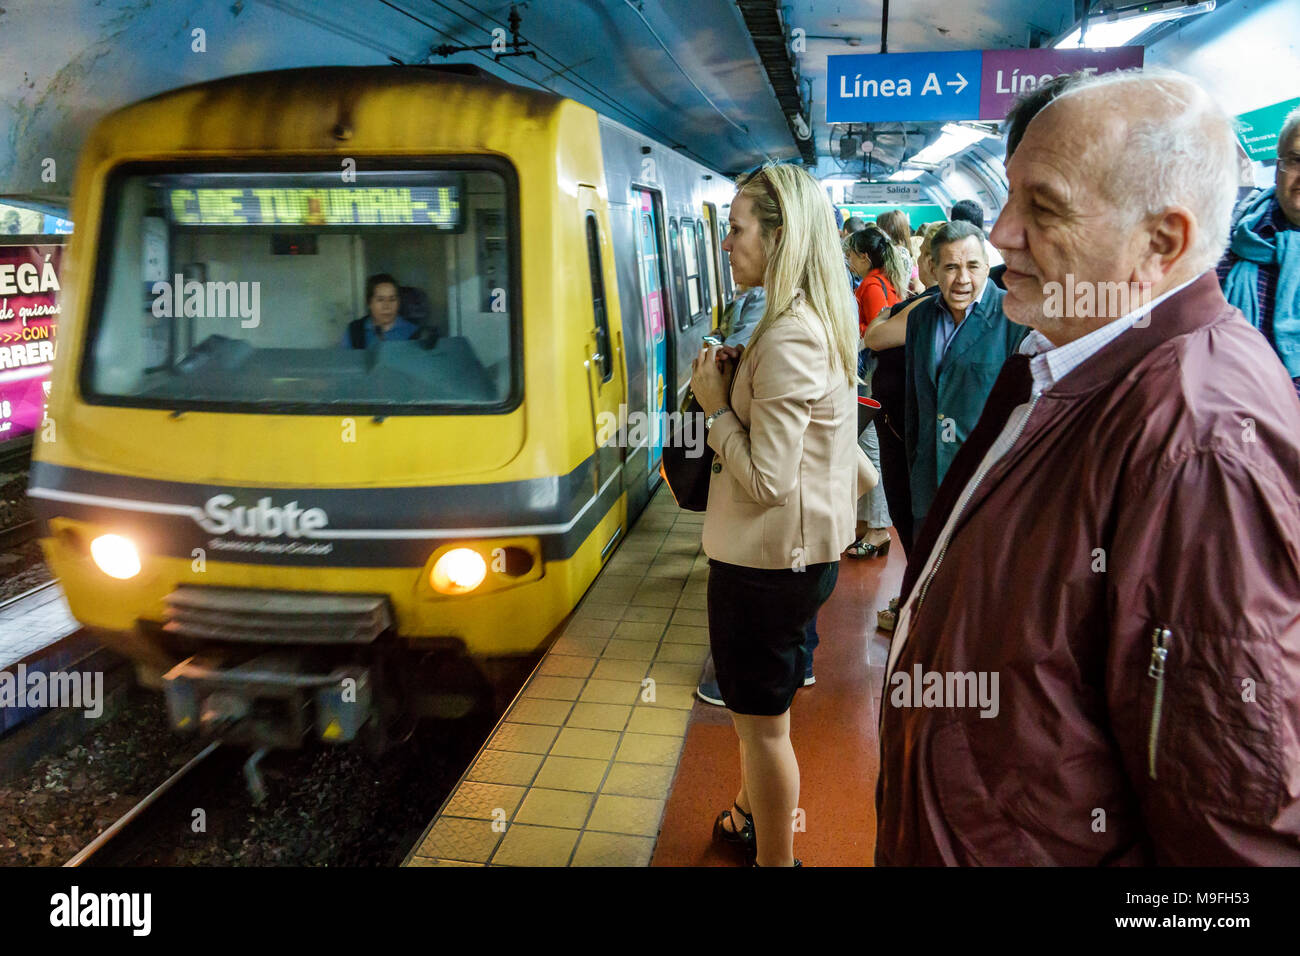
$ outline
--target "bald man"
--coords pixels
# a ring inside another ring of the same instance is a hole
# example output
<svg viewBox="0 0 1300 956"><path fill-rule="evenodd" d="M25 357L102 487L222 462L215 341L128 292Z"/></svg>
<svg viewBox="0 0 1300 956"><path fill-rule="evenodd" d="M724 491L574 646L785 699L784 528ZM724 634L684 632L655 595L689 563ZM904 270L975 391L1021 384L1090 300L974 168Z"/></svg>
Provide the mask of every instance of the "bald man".
<svg viewBox="0 0 1300 956"><path fill-rule="evenodd" d="M1007 261L1004 313L1032 330L998 376L981 417L949 469L910 556L882 694L877 864L1300 864L1300 402L1276 353L1221 293L1213 268L1225 242L1237 182L1232 122L1197 85L1179 74L1127 72L1093 77L1070 87L1032 120L1008 168L1009 200L990 236Z"/></svg>

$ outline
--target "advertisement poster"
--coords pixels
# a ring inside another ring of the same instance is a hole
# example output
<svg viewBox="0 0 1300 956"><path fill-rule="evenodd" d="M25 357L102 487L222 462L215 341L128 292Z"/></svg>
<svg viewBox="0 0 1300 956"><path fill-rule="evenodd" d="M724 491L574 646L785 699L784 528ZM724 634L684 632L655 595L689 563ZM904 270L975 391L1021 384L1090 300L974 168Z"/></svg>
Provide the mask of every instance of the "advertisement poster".
<svg viewBox="0 0 1300 956"><path fill-rule="evenodd" d="M51 369L56 350L58 317L60 309L60 272L63 244L4 245L0 236L0 445L33 434L44 418Z"/></svg>

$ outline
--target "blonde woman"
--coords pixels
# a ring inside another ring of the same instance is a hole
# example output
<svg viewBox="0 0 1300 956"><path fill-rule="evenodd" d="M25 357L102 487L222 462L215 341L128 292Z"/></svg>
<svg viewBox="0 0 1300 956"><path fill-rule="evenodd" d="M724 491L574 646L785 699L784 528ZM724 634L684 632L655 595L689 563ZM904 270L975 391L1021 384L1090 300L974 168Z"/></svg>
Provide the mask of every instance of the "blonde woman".
<svg viewBox="0 0 1300 956"><path fill-rule="evenodd" d="M722 698L731 711L740 746L741 779L733 810L724 810L714 824L715 839L742 848L758 866L795 866L791 820L799 798L799 771L789 736L791 703L806 670L805 627L834 589L840 553L854 540L855 498L876 484L877 474L856 443L857 330L855 303L844 280L843 259L831 205L818 182L801 167L770 164L742 178L730 209L730 230L724 244L736 283L764 287L767 307L747 347L703 350L693 364L692 387L708 418L708 444L715 454L702 541L710 566L707 599L710 643Z"/></svg>

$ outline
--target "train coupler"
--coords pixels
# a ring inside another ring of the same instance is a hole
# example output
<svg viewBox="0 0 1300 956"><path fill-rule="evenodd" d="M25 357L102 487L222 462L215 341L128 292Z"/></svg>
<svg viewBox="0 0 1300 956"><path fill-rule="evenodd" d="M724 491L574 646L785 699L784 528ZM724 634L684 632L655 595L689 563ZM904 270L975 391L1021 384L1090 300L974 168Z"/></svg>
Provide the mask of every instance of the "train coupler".
<svg viewBox="0 0 1300 956"><path fill-rule="evenodd" d="M257 747L299 747L309 732L330 743L352 742L372 712L371 680L367 668L353 666L339 667L327 673L306 673L300 657L292 653L276 652L257 656L230 667L216 658L194 656L173 667L163 678L170 721L176 730L199 733Z"/></svg>

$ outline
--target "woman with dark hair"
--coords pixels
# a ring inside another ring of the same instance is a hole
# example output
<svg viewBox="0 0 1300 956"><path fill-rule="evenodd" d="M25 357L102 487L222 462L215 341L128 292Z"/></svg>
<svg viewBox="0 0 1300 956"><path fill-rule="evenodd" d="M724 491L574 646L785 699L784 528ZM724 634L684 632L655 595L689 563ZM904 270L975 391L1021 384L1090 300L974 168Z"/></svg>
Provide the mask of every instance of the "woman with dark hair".
<svg viewBox="0 0 1300 956"><path fill-rule="evenodd" d="M846 242L850 267L861 280L855 293L859 309L859 334L864 335L867 327L883 309L899 301L900 290L905 289L908 281L907 264L901 252L879 227L869 227L850 236Z"/></svg>

